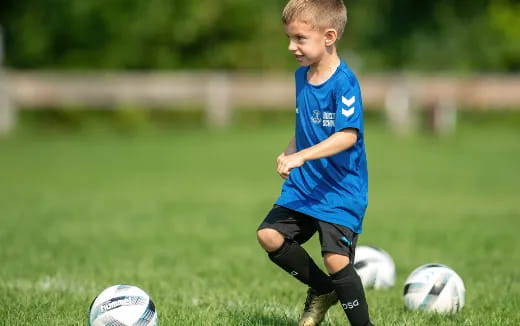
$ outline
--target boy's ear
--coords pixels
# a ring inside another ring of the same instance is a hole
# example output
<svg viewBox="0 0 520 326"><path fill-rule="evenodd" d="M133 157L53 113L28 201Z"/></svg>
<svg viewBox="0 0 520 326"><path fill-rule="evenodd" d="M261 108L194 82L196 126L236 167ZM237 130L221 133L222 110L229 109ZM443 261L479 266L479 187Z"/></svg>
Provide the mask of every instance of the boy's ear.
<svg viewBox="0 0 520 326"><path fill-rule="evenodd" d="M325 32L325 45L327 46L331 46L336 42L337 38L337 31L334 29L327 29Z"/></svg>

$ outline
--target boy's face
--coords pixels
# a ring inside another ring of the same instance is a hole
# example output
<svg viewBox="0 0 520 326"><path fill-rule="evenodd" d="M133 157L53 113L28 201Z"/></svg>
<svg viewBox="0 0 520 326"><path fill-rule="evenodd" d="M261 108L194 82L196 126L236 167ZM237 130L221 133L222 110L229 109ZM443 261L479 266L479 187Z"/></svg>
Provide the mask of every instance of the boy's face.
<svg viewBox="0 0 520 326"><path fill-rule="evenodd" d="M315 29L310 25L304 22L297 20L295 20L285 25L285 31L289 39L289 44L288 49L293 54L300 65L305 66L316 64L320 61L326 50L326 37L325 32Z"/></svg>

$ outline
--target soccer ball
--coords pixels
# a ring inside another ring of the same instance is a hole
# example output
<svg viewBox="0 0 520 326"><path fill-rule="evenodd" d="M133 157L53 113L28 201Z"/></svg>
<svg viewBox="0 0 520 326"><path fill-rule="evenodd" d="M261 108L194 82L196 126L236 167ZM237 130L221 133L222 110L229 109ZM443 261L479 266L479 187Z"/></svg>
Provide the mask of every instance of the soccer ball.
<svg viewBox="0 0 520 326"><path fill-rule="evenodd" d="M456 272L447 266L440 264L426 264L415 269L406 280L404 288L404 301L405 307L411 310L417 310L432 311L442 313L454 313L460 311L464 305L465 301L465 289L463 281Z"/></svg>
<svg viewBox="0 0 520 326"><path fill-rule="evenodd" d="M373 287L375 289L386 289L392 287L395 283L395 265L390 255L382 249L369 246L358 246L355 252L354 267L361 279L362 283L365 288Z"/></svg>
<svg viewBox="0 0 520 326"><path fill-rule="evenodd" d="M93 301L89 310L89 326L156 326L158 319L154 303L145 291L135 286L129 285L114 285L103 290Z"/></svg>

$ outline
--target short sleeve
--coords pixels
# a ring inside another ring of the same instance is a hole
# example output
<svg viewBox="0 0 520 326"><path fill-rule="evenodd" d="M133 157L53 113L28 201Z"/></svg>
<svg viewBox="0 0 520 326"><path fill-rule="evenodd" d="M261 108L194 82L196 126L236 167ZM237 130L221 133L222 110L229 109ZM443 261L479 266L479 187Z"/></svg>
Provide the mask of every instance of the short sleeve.
<svg viewBox="0 0 520 326"><path fill-rule="evenodd" d="M336 93L336 122L335 120L336 132L346 128L354 128L362 132L362 102L360 89L358 84L356 82L346 85Z"/></svg>

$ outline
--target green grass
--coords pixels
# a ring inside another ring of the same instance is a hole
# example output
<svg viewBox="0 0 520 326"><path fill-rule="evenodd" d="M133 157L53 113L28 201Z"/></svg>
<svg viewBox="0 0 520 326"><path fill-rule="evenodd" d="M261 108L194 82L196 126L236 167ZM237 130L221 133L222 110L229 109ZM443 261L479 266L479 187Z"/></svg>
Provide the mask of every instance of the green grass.
<svg viewBox="0 0 520 326"><path fill-rule="evenodd" d="M26 132L0 140L0 325L86 325L89 303L104 287L122 283L137 285L151 294L159 313L160 325L285 326L294 325L302 307L306 289L271 263L256 243L255 230L279 193L281 182L274 169L274 159L290 138L291 123L214 132L198 128L124 134L111 132ZM504 127L499 123L462 123L455 137L436 138L431 136L395 137L379 124L369 122L366 127L370 178L370 202L359 244L380 246L392 255L397 267L396 287L386 291L367 290L371 314L376 325L520 325L520 187L520 148L518 127ZM460 314L449 316L404 311L402 297L403 281L415 267L430 262L444 263L455 269L466 282L466 305ZM340 307L334 306L322 326L347 325ZM318 240L314 239L306 247L319 260Z"/></svg>

